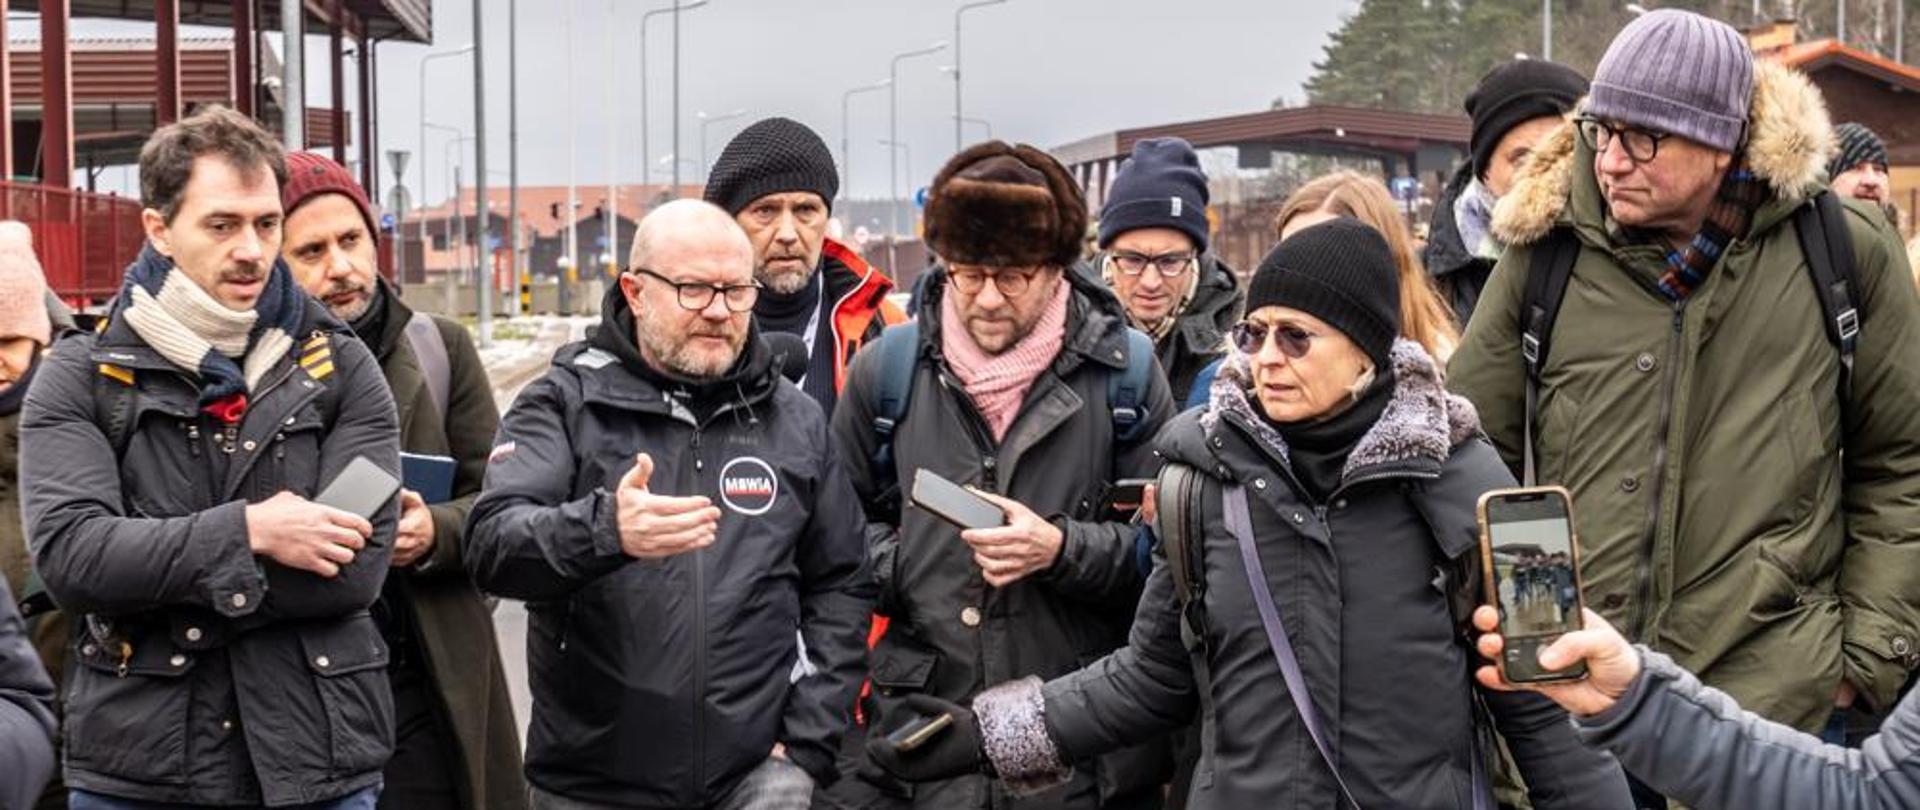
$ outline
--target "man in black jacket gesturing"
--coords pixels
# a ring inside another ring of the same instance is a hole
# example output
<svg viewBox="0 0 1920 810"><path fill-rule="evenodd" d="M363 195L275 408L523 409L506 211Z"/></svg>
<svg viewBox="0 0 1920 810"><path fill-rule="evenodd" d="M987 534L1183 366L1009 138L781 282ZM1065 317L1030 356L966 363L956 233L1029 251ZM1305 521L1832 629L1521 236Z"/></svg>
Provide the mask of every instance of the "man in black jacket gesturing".
<svg viewBox="0 0 1920 810"><path fill-rule="evenodd" d="M469 525L467 565L485 591L528 601L530 677L534 703L526 765L535 807L806 808L813 788L834 781L833 757L864 673L863 641L873 592L864 564L861 513L818 404L782 376L749 316L758 294L749 239L724 211L704 202L678 201L655 210L638 226L630 266L603 304L604 320L586 341L559 350L548 373L525 389L504 418ZM791 680L799 650L797 626L809 660Z"/></svg>

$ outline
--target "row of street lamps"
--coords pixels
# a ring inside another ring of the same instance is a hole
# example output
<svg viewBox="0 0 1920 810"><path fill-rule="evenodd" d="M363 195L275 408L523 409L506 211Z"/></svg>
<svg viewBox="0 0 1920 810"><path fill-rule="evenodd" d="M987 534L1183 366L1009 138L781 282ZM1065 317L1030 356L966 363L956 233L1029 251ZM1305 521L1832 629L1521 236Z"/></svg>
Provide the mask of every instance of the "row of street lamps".
<svg viewBox="0 0 1920 810"><path fill-rule="evenodd" d="M672 152L659 162L671 164L670 195L677 196L681 185L682 152L680 146L679 17L684 13L709 4L712 0L673 0L671 5L644 12L639 26L642 187L650 185L652 170L647 72L648 24L657 16L670 15L673 29ZM853 95L885 89L889 91L889 137L880 142L889 147L889 266L898 261L894 246L900 231L899 161L893 158L895 150L905 152L911 172L910 153L898 137L898 68L904 60L942 52L950 46L945 39L931 45L892 56L887 80L851 89L842 96L842 175L851 177L851 163L849 107ZM613 24L605 28L607 54L608 160L604 257L612 257L616 249L618 125ZM484 124L476 114L476 135L463 138L458 129L433 123L426 119L427 67L430 61L477 53L476 45L471 43L453 49L424 55L420 63L420 188L423 201L427 186L426 131L430 128L453 132L449 150L469 139L484 144ZM977 0L961 4L954 12L953 64L943 69L952 74L954 85L954 132L956 153L964 144L963 127L969 123L982 125L991 139L991 123L963 116L960 44L962 15L967 11L1008 2L1004 0ZM568 225L565 254L570 260L578 254L574 211L578 209L575 147L570 127L568 131ZM707 138L711 125L746 116L746 109L715 115L700 112L700 160L694 167L701 176L707 171ZM489 287L484 230L475 275L477 286ZM573 0L566 0L568 42L573 40ZM574 102L573 64L567 59L569 109ZM518 271L518 210L509 212L516 233L515 262ZM418 228L422 245L427 238L424 216ZM614 0L606 0L610 22L615 13ZM484 211L488 201L478 198L476 207ZM510 112L517 130L517 107ZM517 173L511 181L517 197ZM458 206L458 188L453 193Z"/></svg>

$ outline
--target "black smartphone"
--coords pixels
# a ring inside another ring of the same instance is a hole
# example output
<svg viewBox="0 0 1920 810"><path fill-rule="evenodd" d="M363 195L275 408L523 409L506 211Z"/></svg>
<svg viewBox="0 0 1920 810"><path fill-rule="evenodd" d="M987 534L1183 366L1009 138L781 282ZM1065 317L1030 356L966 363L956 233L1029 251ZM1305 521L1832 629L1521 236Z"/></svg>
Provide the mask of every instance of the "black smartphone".
<svg viewBox="0 0 1920 810"><path fill-rule="evenodd" d="M355 456L313 500L317 503L346 511L368 520L397 493L402 483L398 478L364 457Z"/></svg>
<svg viewBox="0 0 1920 810"><path fill-rule="evenodd" d="M1111 522L1129 522L1135 519L1144 504L1146 487L1154 483L1153 478L1135 478L1116 481L1109 485L1103 498L1104 519Z"/></svg>
<svg viewBox="0 0 1920 810"><path fill-rule="evenodd" d="M1583 679L1587 674L1584 662L1562 670L1545 670L1538 664L1537 653L1563 634L1583 629L1584 596L1579 572L1580 560L1569 492L1563 488L1550 486L1494 490L1482 495L1477 508L1486 603L1495 606L1500 616L1498 631L1505 641L1503 651L1497 663L1503 679L1511 683L1538 683Z"/></svg>
<svg viewBox="0 0 1920 810"><path fill-rule="evenodd" d="M925 468L916 469L911 497L914 504L963 529L983 529L1006 525L1006 515L1002 509L981 497Z"/></svg>
<svg viewBox="0 0 1920 810"><path fill-rule="evenodd" d="M924 745L953 724L953 716L949 712L934 716L918 716L900 728L888 734L886 738L896 751L904 754L912 751Z"/></svg>

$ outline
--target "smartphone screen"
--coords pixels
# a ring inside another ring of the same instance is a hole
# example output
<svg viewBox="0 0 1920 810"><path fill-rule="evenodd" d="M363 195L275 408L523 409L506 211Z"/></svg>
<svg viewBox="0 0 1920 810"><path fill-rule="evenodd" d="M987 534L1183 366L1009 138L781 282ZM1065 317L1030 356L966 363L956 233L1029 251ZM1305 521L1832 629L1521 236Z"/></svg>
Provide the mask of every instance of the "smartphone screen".
<svg viewBox="0 0 1920 810"><path fill-rule="evenodd" d="M1501 667L1508 681L1523 682L1577 678L1584 674L1584 666L1562 671L1544 671L1537 665L1537 651L1561 635L1582 628L1580 584L1570 507L1563 490L1535 489L1491 494L1483 506L1492 591L1501 615L1500 633L1507 641Z"/></svg>

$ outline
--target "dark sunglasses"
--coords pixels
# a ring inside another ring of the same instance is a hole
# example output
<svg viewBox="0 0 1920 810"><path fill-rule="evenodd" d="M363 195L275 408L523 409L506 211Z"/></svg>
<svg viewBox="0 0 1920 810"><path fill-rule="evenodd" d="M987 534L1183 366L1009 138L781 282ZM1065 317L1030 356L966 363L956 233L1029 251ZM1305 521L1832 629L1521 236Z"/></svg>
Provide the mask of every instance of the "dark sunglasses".
<svg viewBox="0 0 1920 810"><path fill-rule="evenodd" d="M1235 345L1242 353L1250 356L1258 353L1263 348L1270 333L1279 349L1287 358L1296 359L1304 357L1310 350L1312 341L1316 336L1295 325L1285 324L1268 325L1252 321L1241 321L1232 327L1231 336Z"/></svg>

